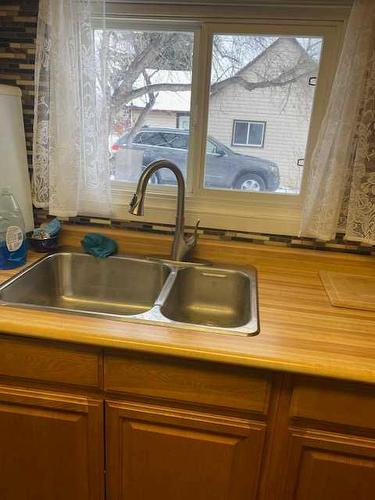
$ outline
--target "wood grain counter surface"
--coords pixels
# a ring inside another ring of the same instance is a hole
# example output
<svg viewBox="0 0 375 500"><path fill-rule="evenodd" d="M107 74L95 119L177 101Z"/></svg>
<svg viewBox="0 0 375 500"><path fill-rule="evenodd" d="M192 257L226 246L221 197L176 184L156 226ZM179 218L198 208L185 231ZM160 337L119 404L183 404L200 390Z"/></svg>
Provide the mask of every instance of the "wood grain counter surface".
<svg viewBox="0 0 375 500"><path fill-rule="evenodd" d="M375 275L375 257L320 251L305 250L257 245L244 242L229 242L201 239L195 253L196 258L240 266L253 265L257 268L259 284L260 334L254 337L247 337L194 331L185 329L111 320L85 316L0 306L0 332L4 334L50 339L112 348L133 350L284 371L366 382L375 383L375 312L334 307L330 303L319 277L320 270L341 272L368 276ZM168 255L171 239L167 236L120 230L99 230L103 233L109 234L118 241L121 253L148 255L153 254ZM63 231L62 244L76 246L85 230L93 231L92 227L73 226ZM0 271L0 283L5 280L20 269L13 271ZM29 262L35 261L40 255L29 253Z"/></svg>

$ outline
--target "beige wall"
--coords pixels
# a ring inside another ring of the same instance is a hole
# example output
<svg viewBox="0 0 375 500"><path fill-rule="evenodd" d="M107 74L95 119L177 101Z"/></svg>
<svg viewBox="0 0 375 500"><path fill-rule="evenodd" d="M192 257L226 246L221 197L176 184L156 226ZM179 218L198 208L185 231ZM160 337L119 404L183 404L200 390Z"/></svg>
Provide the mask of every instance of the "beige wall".
<svg viewBox="0 0 375 500"><path fill-rule="evenodd" d="M146 119L144 125L152 127L159 127L176 128L176 112L170 111L166 111L152 110L147 114ZM133 117L134 123L139 115L140 111L134 110L133 113Z"/></svg>

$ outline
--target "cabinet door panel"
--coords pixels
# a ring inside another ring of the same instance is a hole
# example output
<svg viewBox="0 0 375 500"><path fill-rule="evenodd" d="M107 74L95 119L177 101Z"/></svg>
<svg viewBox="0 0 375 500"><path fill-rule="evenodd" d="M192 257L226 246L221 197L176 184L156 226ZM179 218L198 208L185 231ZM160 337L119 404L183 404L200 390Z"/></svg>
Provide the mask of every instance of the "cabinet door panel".
<svg viewBox="0 0 375 500"><path fill-rule="evenodd" d="M84 397L65 395L39 391L30 391L13 387L0 387L0 498L6 500L103 500L104 481L102 421L102 402L90 400Z"/></svg>
<svg viewBox="0 0 375 500"><path fill-rule="evenodd" d="M287 482L285 499L306 500L331 500L335 499L346 500L368 500L373 497L375 489L375 441L368 439L345 436L313 431L307 431L303 433L294 432L291 437L291 445L289 459L289 478Z"/></svg>
<svg viewBox="0 0 375 500"><path fill-rule="evenodd" d="M109 500L238 500L243 499L250 500L255 498L264 438L264 425L246 421L241 419L216 416L194 412L126 403L109 402L107 410L107 471Z"/></svg>

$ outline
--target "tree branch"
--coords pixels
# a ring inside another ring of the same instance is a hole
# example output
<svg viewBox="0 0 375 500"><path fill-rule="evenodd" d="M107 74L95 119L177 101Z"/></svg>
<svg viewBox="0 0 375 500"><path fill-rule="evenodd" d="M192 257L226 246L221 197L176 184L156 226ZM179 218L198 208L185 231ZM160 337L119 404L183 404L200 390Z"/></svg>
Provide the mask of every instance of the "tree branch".
<svg viewBox="0 0 375 500"><path fill-rule="evenodd" d="M302 72L298 72L298 75L293 71L289 71L288 74L293 74L293 76L285 78L288 75L285 73L276 78L270 80L266 80L255 82L250 82L246 80L240 76L234 76L220 82L214 83L211 87L211 95L217 93L218 91L232 83L237 84L249 91L253 91L257 89L260 89L272 87L279 87L288 85L309 74L310 72L307 68Z"/></svg>
<svg viewBox="0 0 375 500"><path fill-rule="evenodd" d="M133 60L126 70L127 77L125 82L124 80L115 91L113 95L115 100L124 93L126 96L126 91L137 79L144 69L152 65L156 58L160 56L161 48L163 49L163 44L166 44L165 36L162 33L157 38L153 38ZM168 43L173 45L176 35L169 36Z"/></svg>
<svg viewBox="0 0 375 500"><path fill-rule="evenodd" d="M149 111L153 108L157 97L154 92L149 92L148 97L149 95L149 100L144 107L138 117L136 122L133 126L127 138L127 144L130 144L135 136L141 128ZM147 84L151 83L150 82L150 78L144 69L143 75Z"/></svg>
<svg viewBox="0 0 375 500"><path fill-rule="evenodd" d="M165 91L179 92L180 91L189 91L191 88L191 84L177 84L162 83L158 84L153 84L149 85L133 90L129 92L125 92L116 96L116 100L121 100L121 102L125 104L135 99L147 94L150 95L156 92Z"/></svg>

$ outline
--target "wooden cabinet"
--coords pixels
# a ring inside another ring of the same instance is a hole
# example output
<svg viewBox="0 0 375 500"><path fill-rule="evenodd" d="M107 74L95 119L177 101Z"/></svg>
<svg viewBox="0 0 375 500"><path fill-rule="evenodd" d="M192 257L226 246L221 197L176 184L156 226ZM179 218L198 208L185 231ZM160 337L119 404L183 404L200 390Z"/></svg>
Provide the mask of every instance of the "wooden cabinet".
<svg viewBox="0 0 375 500"><path fill-rule="evenodd" d="M288 388L289 396L280 412L284 415L282 426L278 429L276 439L277 444L275 461L281 469L277 481L280 494L273 497L268 494L267 498L287 500L369 500L374 497L375 485L375 394L374 387L368 385L306 377L292 377Z"/></svg>
<svg viewBox="0 0 375 500"><path fill-rule="evenodd" d="M18 388L10 386L0 386L0 499L8 500L103 500L104 496L104 461L102 427L103 423L102 412L102 402L83 397Z"/></svg>
<svg viewBox="0 0 375 500"><path fill-rule="evenodd" d="M265 425L239 418L220 416L208 413L142 404L133 404L125 402L108 402L106 415L107 435L107 491L109 500L251 500L256 498L258 480L260 469L265 431Z"/></svg>
<svg viewBox="0 0 375 500"><path fill-rule="evenodd" d="M270 372L201 362L138 354L109 353L105 356L104 388L114 397L106 404L107 448L107 491L109 500L256 500L265 438L273 377Z"/></svg>
<svg viewBox="0 0 375 500"><path fill-rule="evenodd" d="M61 343L11 338L0 335L0 500L105 500L154 500L371 500L375 490L375 386L310 377L294 376L249 368L122 351L104 351Z"/></svg>
<svg viewBox="0 0 375 500"><path fill-rule="evenodd" d="M285 500L369 500L374 497L375 487L375 441L371 439L340 435L326 432L307 431L292 431L290 437L290 449L284 496Z"/></svg>

